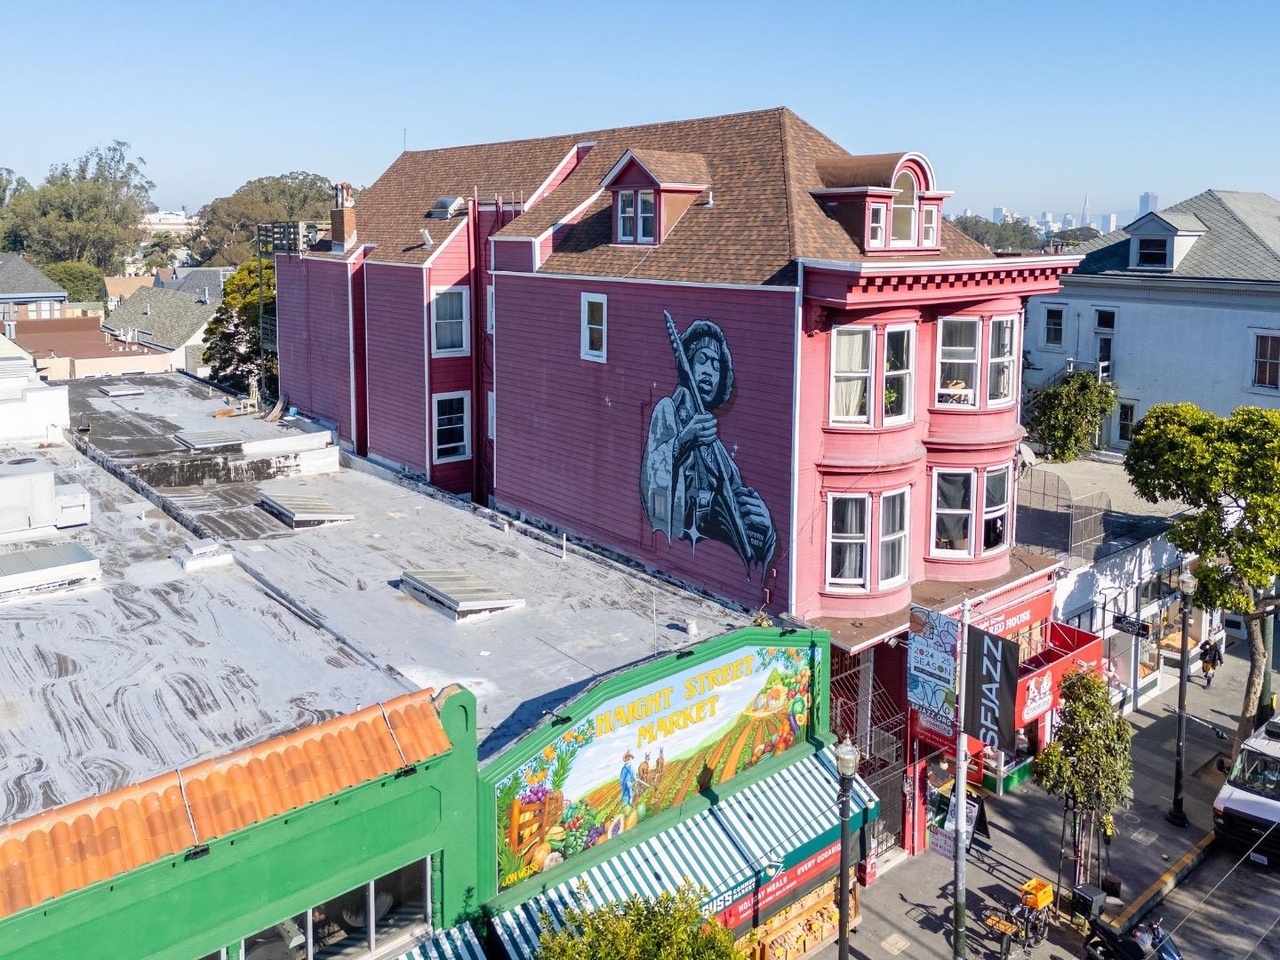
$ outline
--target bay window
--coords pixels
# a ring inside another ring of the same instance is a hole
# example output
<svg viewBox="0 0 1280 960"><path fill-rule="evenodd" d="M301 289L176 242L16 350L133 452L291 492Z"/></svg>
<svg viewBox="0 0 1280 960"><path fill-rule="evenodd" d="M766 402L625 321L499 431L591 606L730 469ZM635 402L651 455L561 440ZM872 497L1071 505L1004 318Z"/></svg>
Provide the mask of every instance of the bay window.
<svg viewBox="0 0 1280 960"><path fill-rule="evenodd" d="M879 573L879 582L882 587L905 580L908 570L907 490L886 494L881 499L879 537L880 550Z"/></svg>
<svg viewBox="0 0 1280 960"><path fill-rule="evenodd" d="M997 467L986 470L983 521L983 552L997 550L1006 546L1009 540L1010 466Z"/></svg>
<svg viewBox="0 0 1280 960"><path fill-rule="evenodd" d="M832 331L834 342L830 407L830 418L833 423L868 422L868 398L871 388L871 364L873 331L869 328L838 328Z"/></svg>
<svg viewBox="0 0 1280 960"><path fill-rule="evenodd" d="M944 555L971 555L970 542L970 532L972 523L974 471L951 471L937 470L934 475L934 522L933 553Z"/></svg>
<svg viewBox="0 0 1280 960"><path fill-rule="evenodd" d="M829 500L828 547L828 562L827 581L829 585L847 587L851 586L864 587L867 581L868 531L867 519L868 496L832 495Z"/></svg>
<svg viewBox="0 0 1280 960"><path fill-rule="evenodd" d="M908 419L912 416L911 402L913 387L913 328L888 329L885 338L884 423Z"/></svg>
<svg viewBox="0 0 1280 960"><path fill-rule="evenodd" d="M941 318L938 369L937 403L976 406L976 388L978 369L978 349L980 322L978 318L952 318Z"/></svg>
<svg viewBox="0 0 1280 960"><path fill-rule="evenodd" d="M998 317L991 320L989 350L988 385L988 401L995 403L1007 402L1013 399L1014 391L1014 317Z"/></svg>

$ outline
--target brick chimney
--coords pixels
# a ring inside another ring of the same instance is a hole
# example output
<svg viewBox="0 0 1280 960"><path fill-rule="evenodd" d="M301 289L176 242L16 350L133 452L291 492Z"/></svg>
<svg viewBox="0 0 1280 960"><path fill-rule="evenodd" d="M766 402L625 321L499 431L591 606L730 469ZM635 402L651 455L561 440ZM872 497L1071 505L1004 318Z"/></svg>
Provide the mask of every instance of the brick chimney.
<svg viewBox="0 0 1280 960"><path fill-rule="evenodd" d="M334 252L344 252L356 242L356 220L354 207L351 197L352 186L348 183L333 184L334 207L331 213L331 241Z"/></svg>

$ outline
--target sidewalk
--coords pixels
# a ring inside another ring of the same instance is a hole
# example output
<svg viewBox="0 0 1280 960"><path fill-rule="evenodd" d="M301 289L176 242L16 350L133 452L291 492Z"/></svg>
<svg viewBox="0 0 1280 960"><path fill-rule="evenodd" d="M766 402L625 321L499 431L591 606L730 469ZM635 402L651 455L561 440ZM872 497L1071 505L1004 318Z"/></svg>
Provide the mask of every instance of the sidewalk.
<svg viewBox="0 0 1280 960"><path fill-rule="evenodd" d="M1219 740L1201 723L1187 722L1184 764L1184 808L1191 825L1180 830L1164 818L1172 803L1177 723L1176 669L1165 666L1168 689L1128 716L1133 725L1133 801L1129 809L1116 811L1117 831L1103 869L1120 879L1124 909L1107 912L1107 918L1121 924L1138 919L1199 862L1212 821L1212 802L1224 777L1215 767L1217 756L1230 754L1230 740ZM998 956L998 942L981 923L982 909L1001 899L1015 899L1019 885L1034 875L1056 884L1062 835L1062 802L1028 781L1008 795L988 798L987 811L991 829L990 851L973 848L966 868L967 954L973 960ZM850 956L856 960L951 958L953 864L929 851L881 872L878 880L862 893L862 927L850 940ZM1194 657L1186 711L1233 736L1247 671L1247 646L1239 641L1231 647L1210 691L1205 688ZM1064 922L1052 928L1047 942L1034 949L1032 956L1049 960L1080 956L1081 936ZM836 960L834 943L814 954L820 960ZM1071 864L1063 860L1064 886L1070 888Z"/></svg>

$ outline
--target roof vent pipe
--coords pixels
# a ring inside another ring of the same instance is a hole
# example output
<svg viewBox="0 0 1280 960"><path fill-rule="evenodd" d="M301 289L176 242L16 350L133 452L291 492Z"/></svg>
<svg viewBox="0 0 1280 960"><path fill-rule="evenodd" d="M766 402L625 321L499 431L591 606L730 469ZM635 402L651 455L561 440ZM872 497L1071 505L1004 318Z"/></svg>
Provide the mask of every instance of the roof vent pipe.
<svg viewBox="0 0 1280 960"><path fill-rule="evenodd" d="M708 189L708 197L707 201L705 205L708 209L714 207L714 194L713 190Z"/></svg>

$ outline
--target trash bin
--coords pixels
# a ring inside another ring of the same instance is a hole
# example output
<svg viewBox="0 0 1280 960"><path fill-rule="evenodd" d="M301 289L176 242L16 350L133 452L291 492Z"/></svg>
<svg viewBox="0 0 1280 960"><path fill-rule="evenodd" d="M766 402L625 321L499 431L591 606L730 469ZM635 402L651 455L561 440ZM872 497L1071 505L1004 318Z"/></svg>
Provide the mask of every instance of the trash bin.
<svg viewBox="0 0 1280 960"><path fill-rule="evenodd" d="M1122 881L1118 876L1108 873L1103 876L1100 882L1101 888L1108 897L1121 898Z"/></svg>
<svg viewBox="0 0 1280 960"><path fill-rule="evenodd" d="M1072 892L1072 919L1096 918L1100 917L1104 909L1107 895L1105 891L1096 886L1087 883L1076 886Z"/></svg>

